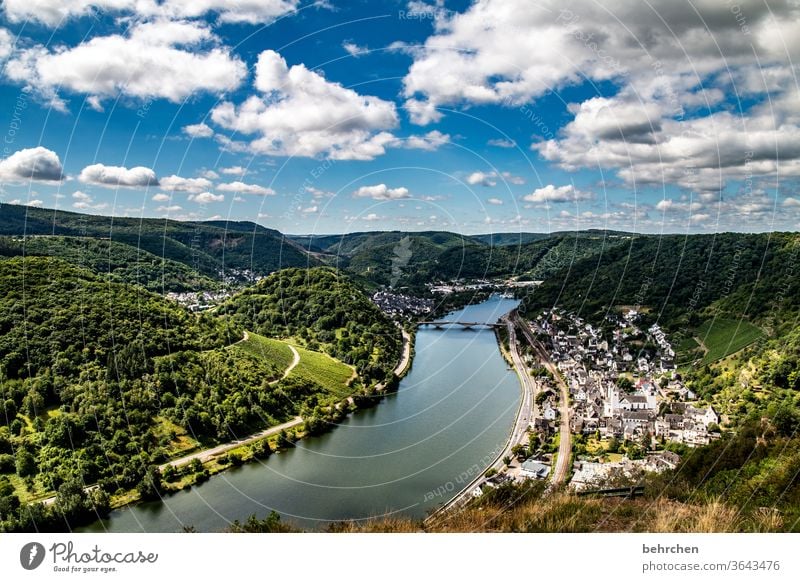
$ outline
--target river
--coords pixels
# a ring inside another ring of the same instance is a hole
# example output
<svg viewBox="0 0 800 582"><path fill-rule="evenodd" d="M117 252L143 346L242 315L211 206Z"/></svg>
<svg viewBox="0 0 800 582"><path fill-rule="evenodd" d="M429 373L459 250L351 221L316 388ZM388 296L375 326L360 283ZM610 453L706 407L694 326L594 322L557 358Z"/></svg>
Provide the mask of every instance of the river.
<svg viewBox="0 0 800 582"><path fill-rule="evenodd" d="M456 327L446 330L422 328L417 331L412 371L400 382L399 389L374 408L352 414L330 433L298 442L295 448L217 475L199 486L165 497L163 501L143 503L115 511L81 531L140 532L173 532L192 525L197 531L220 531L235 519L243 520L253 513L262 518L273 509L291 524L310 530L324 529L330 522L396 514L420 517L451 497L493 460L506 442L519 404L520 390L516 373L503 361L492 329L468 330ZM493 322L517 305L517 301L494 296L484 302L450 313L445 320Z"/></svg>

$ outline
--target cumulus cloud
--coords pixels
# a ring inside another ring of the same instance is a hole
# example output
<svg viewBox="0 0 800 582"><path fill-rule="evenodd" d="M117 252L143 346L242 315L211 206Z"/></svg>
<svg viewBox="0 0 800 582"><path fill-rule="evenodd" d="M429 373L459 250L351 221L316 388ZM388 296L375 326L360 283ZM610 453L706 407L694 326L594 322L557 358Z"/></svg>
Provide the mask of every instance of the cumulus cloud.
<svg viewBox="0 0 800 582"><path fill-rule="evenodd" d="M212 137L214 133L213 129L204 123L200 123L184 126L183 129L184 133L194 138L205 138Z"/></svg>
<svg viewBox="0 0 800 582"><path fill-rule="evenodd" d="M499 173L495 171L487 172L476 171L470 174L467 178L467 183L471 185L480 185L486 187L492 187L497 185L498 181L506 182L517 185L521 185L525 183L524 179L518 176L513 175L508 172L501 172Z"/></svg>
<svg viewBox="0 0 800 582"><path fill-rule="evenodd" d="M24 201L21 199L16 199L9 201L9 204L20 205L34 207L43 207L43 200L39 199L31 199Z"/></svg>
<svg viewBox="0 0 800 582"><path fill-rule="evenodd" d="M178 205L170 205L168 206L160 206L156 208L157 211L168 214L177 212L182 210L182 207Z"/></svg>
<svg viewBox="0 0 800 582"><path fill-rule="evenodd" d="M198 18L215 12L220 22L257 24L262 23L269 23L282 16L295 11L299 0L165 0L161 3L154 0L4 0L3 10L10 22L20 22L34 20L51 27L60 25L71 19L83 17L98 12L111 12L124 13L141 17Z"/></svg>
<svg viewBox="0 0 800 582"><path fill-rule="evenodd" d="M220 202L224 201L224 195L220 194L215 194L211 192L208 191L189 195L188 199L199 204L206 204L216 202Z"/></svg>
<svg viewBox="0 0 800 582"><path fill-rule="evenodd" d="M63 180L63 168L57 153L41 146L20 150L0 161L0 183L4 182L17 183L28 181L47 182L59 182Z"/></svg>
<svg viewBox="0 0 800 582"><path fill-rule="evenodd" d="M159 179L159 186L163 189L172 192L184 192L197 194L212 188L212 182L206 178L186 178L175 175L172 175Z"/></svg>
<svg viewBox="0 0 800 582"><path fill-rule="evenodd" d="M162 98L177 103L198 92L209 92L217 94L237 88L247 73L244 63L226 48L219 45L218 39L205 24L195 22L158 20L134 25L126 33L94 37L73 47L36 45L16 52L6 66L5 73L11 80L24 83L34 88L54 107L64 111L67 105L60 95L61 91L88 95L92 103L99 107L102 99L124 95L139 99Z"/></svg>
<svg viewBox="0 0 800 582"><path fill-rule="evenodd" d="M156 202L168 202L171 198L170 196L164 193L157 193L152 196L152 200Z"/></svg>
<svg viewBox="0 0 800 582"><path fill-rule="evenodd" d="M71 207L81 210L103 210L109 207L107 203L95 203L94 198L90 195L81 191L75 191L72 195L73 202Z"/></svg>
<svg viewBox="0 0 800 582"><path fill-rule="evenodd" d="M796 198L789 197L784 200L782 204L785 207L800 207L800 200Z"/></svg>
<svg viewBox="0 0 800 582"><path fill-rule="evenodd" d="M390 188L384 183L372 186L362 186L353 193L354 197L361 198L370 198L381 201L392 200L396 200L410 198L410 194L408 189L404 187Z"/></svg>
<svg viewBox="0 0 800 582"><path fill-rule="evenodd" d="M227 175L238 175L240 176L246 173L246 169L241 166L233 166L231 167L220 168L220 172Z"/></svg>
<svg viewBox="0 0 800 582"><path fill-rule="evenodd" d="M487 199L487 203L491 204L492 205L503 205L503 201L501 199L492 197L494 198L491 198Z"/></svg>
<svg viewBox="0 0 800 582"><path fill-rule="evenodd" d="M385 153L385 147L397 139L387 129L393 128L398 122L395 104L376 97L362 95L337 83L329 82L320 74L300 64L289 67L284 59L276 51L268 50L260 54L255 69L255 87L261 94L251 96L238 106L228 100L215 107L211 114L212 120L223 128L256 138L248 145L252 150L263 154L311 157L322 155L334 159L368 160Z"/></svg>
<svg viewBox="0 0 800 582"><path fill-rule="evenodd" d="M741 0L735 6L746 22L737 16L729 2L663 0L641 3L613 0L597 3L568 0L477 0L462 13L436 12L435 33L410 54L415 58L402 84L412 122L425 123L438 120L440 107L481 105L522 106L569 85L609 82L617 87L613 96L590 98L567 107L573 119L555 135L523 110L539 140L532 146L543 158L571 171L581 168L614 169L627 185L668 183L702 192L720 191L729 181L752 175L800 176L800 141L796 63L800 57L800 10L791 1L768 5L756 0Z"/></svg>
<svg viewBox="0 0 800 582"><path fill-rule="evenodd" d="M113 187L126 187L130 188L154 186L159 183L155 173L152 169L141 166L130 168L119 166L109 166L99 163L85 167L81 172L78 177L81 182L100 186Z"/></svg>
<svg viewBox="0 0 800 582"><path fill-rule="evenodd" d="M314 205L301 209L301 213L306 214L313 214L317 213L319 209L317 205Z"/></svg>
<svg viewBox="0 0 800 582"><path fill-rule="evenodd" d="M369 52L368 47L364 46L360 46L352 42L344 42L341 47L350 55L354 57L360 56Z"/></svg>
<svg viewBox="0 0 800 582"><path fill-rule="evenodd" d="M3 28L0 28L0 61L2 61L6 58L12 53L14 45L14 38L9 31Z"/></svg>
<svg viewBox="0 0 800 582"><path fill-rule="evenodd" d="M450 143L450 135L441 132L437 130L434 130L422 135L413 135L407 138L403 139L398 138L393 145L396 147L411 149L418 149L426 151L434 151L445 144Z"/></svg>
<svg viewBox="0 0 800 582"><path fill-rule="evenodd" d="M511 148L516 147L517 144L514 141L505 139L491 139L487 141L487 145L495 147L506 148Z"/></svg>
<svg viewBox="0 0 800 582"><path fill-rule="evenodd" d="M544 187L536 189L531 193L522 197L524 201L536 203L563 203L592 200L593 196L590 192L581 191L576 189L570 184L558 187L551 184Z"/></svg>
<svg viewBox="0 0 800 582"><path fill-rule="evenodd" d="M275 195L275 191L273 189L254 184L247 184L240 181L235 181L230 183L225 183L217 185L217 190L228 192L233 192L241 194L249 194L263 196Z"/></svg>

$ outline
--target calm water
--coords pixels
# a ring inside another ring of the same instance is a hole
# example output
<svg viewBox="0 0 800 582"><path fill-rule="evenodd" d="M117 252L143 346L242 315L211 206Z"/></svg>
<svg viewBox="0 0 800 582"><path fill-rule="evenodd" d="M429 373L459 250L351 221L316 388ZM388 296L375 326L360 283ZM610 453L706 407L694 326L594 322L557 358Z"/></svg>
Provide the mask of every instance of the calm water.
<svg viewBox="0 0 800 582"><path fill-rule="evenodd" d="M367 518L396 512L421 517L429 510L448 499L489 463L507 440L521 391L515 373L503 362L492 330L454 330L420 329L417 334L412 371L403 379L397 393L384 399L377 407L352 415L330 433L298 442L296 448L212 477L207 483L165 498L163 502L146 503L113 512L108 519L97 522L84 531L142 532L172 532L190 524L200 531L222 530L233 520L256 514L261 517L275 509L284 519L309 530L323 528L331 521ZM493 322L516 306L517 301L497 297L448 315L449 320Z"/></svg>

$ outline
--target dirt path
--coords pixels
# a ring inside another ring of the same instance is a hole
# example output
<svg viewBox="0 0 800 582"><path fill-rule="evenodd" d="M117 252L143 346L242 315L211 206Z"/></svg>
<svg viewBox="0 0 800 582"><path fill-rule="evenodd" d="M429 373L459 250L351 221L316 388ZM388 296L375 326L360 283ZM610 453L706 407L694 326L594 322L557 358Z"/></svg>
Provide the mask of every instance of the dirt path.
<svg viewBox="0 0 800 582"><path fill-rule="evenodd" d="M283 374L280 378L273 381L269 382L269 385L274 385L287 377L295 367L299 364L300 360L300 356L297 350L292 345L286 344L293 353L293 360L290 364L286 369Z"/></svg>

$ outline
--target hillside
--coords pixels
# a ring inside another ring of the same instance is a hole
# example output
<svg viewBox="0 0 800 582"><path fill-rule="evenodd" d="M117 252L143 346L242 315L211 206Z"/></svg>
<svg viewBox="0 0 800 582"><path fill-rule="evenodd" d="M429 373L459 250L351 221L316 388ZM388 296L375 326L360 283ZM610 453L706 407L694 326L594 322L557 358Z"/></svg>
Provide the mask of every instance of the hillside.
<svg viewBox="0 0 800 582"><path fill-rule="evenodd" d="M241 271L250 270L260 276L285 267L317 265L318 261L309 256L297 245L276 231L248 222L183 222L165 219L147 218L130 218L99 216L5 204L0 204L0 235L57 235L75 237L108 239L174 262L181 263L193 270L213 279L220 280L221 273L241 276Z"/></svg>
<svg viewBox="0 0 800 582"><path fill-rule="evenodd" d="M224 442L303 415L309 433L344 413L333 406L348 392L353 369L322 354L304 350L302 365L283 379L293 352L287 345L252 335L243 343L243 328L207 312L199 316L139 286L117 283L54 257L14 257L0 261L0 413L4 419L0 426L0 531L59 531L108 511L112 494L129 499L157 497L162 490L161 477L155 466L191 448ZM57 499L51 506L23 505L55 494ZM100 486L87 494L83 489L93 483Z"/></svg>
<svg viewBox="0 0 800 582"><path fill-rule="evenodd" d="M198 272L189 266L182 263L161 257L129 245L109 240L77 237L36 235L23 238L8 236L0 236L0 258L19 256L50 256L60 258L72 264L102 275L108 275L112 281L140 285L154 292L181 292L214 289L220 282Z"/></svg>
<svg viewBox="0 0 800 582"><path fill-rule="evenodd" d="M672 329L698 327L704 320L717 316L741 318L772 327L797 313L800 282L791 273L798 251L799 235L779 233L767 234L740 234L725 233L716 235L692 235L639 236L605 248L597 255L583 258L556 272L525 299L524 308L530 310L560 306L596 321L624 306L641 306L648 317ZM778 309L784 313L772 323L766 320Z"/></svg>
<svg viewBox="0 0 800 582"><path fill-rule="evenodd" d="M407 287L418 293L424 292L425 285L436 280L520 277L524 279L542 279L578 260L593 256L611 246L622 244L630 236L626 234L589 231L576 233L538 234L498 234L469 237L447 232L405 232L393 231L321 236L293 237L295 242L316 253L327 262L374 286Z"/></svg>
<svg viewBox="0 0 800 582"><path fill-rule="evenodd" d="M335 358L355 367L361 380L366 386L389 379L401 353L401 337L399 329L344 275L330 268L285 269L267 277L228 300L219 307L218 313L228 318L232 323L269 337L292 338L308 349L324 351Z"/></svg>

